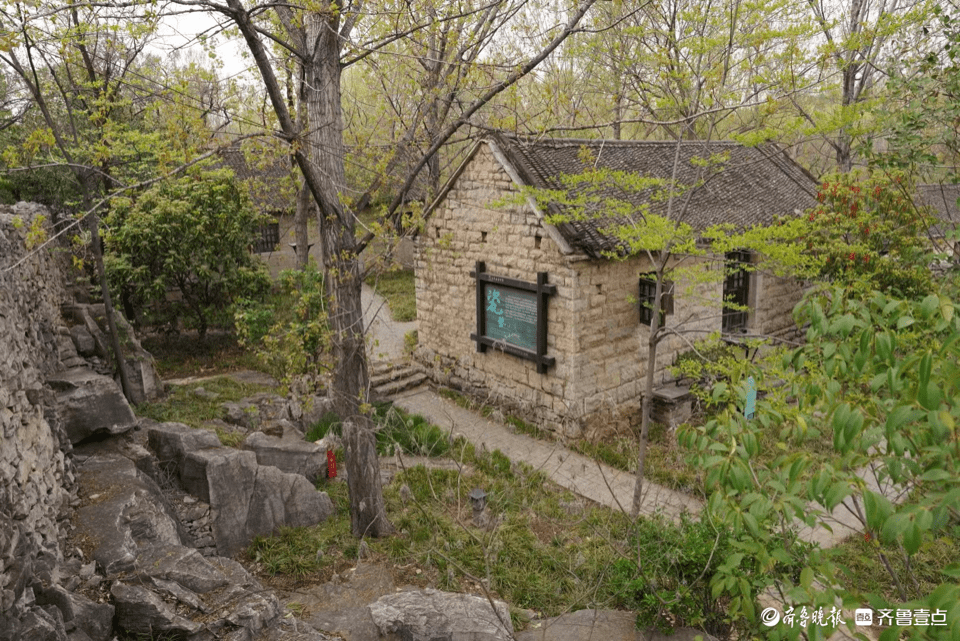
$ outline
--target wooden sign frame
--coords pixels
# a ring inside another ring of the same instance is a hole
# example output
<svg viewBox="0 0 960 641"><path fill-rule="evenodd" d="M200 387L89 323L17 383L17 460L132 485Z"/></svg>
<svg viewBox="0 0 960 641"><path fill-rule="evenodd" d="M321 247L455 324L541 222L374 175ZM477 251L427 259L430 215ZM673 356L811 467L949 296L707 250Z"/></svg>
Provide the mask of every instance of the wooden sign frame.
<svg viewBox="0 0 960 641"><path fill-rule="evenodd" d="M556 286L547 283L548 272L538 272L536 283L490 274L485 271L485 263L479 260L470 275L476 281L476 307L477 329L469 337L477 343L477 351L482 353L491 348L528 360L534 361L537 365L537 371L542 374L546 373L548 368L555 365L555 358L547 355L547 323L548 297L556 293ZM534 292L536 296L536 349L531 350L504 340L490 337L487 332L486 321L486 289L488 284L493 284L504 290L517 290L523 292Z"/></svg>

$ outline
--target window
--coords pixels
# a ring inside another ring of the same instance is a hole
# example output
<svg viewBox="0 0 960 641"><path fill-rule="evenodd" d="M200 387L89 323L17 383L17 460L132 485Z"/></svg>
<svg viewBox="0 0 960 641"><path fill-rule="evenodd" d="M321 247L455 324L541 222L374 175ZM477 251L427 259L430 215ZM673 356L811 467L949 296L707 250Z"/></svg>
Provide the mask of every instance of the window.
<svg viewBox="0 0 960 641"><path fill-rule="evenodd" d="M272 222L259 226L260 235L254 244L254 253L267 253L275 251L280 242L279 222Z"/></svg>
<svg viewBox="0 0 960 641"><path fill-rule="evenodd" d="M652 322L657 281L655 272L641 275L639 283L640 323L648 325ZM664 324L666 315L672 315L674 310L673 285L671 281L664 280L661 298L661 310L660 327Z"/></svg>
<svg viewBox="0 0 960 641"><path fill-rule="evenodd" d="M724 306L722 318L722 332L727 333L741 332L747 329L749 312L746 308L749 302L750 282L750 275L745 266L751 262L750 252L745 251L735 251L726 254L725 266L727 273L723 288L723 294Z"/></svg>

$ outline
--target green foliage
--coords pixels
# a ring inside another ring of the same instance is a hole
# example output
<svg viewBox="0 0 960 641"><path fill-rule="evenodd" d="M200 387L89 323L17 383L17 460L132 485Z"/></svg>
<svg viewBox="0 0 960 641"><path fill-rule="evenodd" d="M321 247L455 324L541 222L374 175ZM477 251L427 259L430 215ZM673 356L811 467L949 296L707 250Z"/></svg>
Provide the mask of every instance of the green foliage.
<svg viewBox="0 0 960 641"><path fill-rule="evenodd" d="M422 416L409 413L388 403L375 403L373 419L377 427L376 435L377 451L382 456L392 455L398 450L404 454L416 456L438 457L447 455L452 445L446 434L438 427L430 423ZM341 419L334 412L328 412L307 432L306 441L316 441L331 432L342 437Z"/></svg>
<svg viewBox="0 0 960 641"><path fill-rule="evenodd" d="M895 104L896 108L881 110L877 115L888 127L886 152L874 153L871 140L866 152L871 161L878 166L923 174L932 177L934 181L955 182L960 170L960 131L955 125L960 117L960 23L956 5L951 8L946 4L937 3L933 7L931 18L923 30L931 36L930 41L940 45L921 52L920 56L899 61L891 67L891 76L887 86L889 93L889 104Z"/></svg>
<svg viewBox="0 0 960 641"><path fill-rule="evenodd" d="M112 286L131 304L148 307L154 320L175 324L181 318L191 321L203 338L209 326L228 324L233 303L243 296L261 296L270 282L264 266L250 254L249 248L256 235L260 218L237 186L230 171L198 169L186 176L160 183L144 192L135 200L115 199L107 222L111 230L105 237L108 254L105 259ZM179 292L180 300L168 300L168 293Z"/></svg>
<svg viewBox="0 0 960 641"><path fill-rule="evenodd" d="M416 320L415 270L409 269L403 270L394 270L368 277L366 283L374 287L378 294L385 298L389 307L389 312L394 321L405 322Z"/></svg>
<svg viewBox="0 0 960 641"><path fill-rule="evenodd" d="M868 602L874 608L920 607L947 612L947 629L909 628L909 638L941 638L960 635L960 586L955 581L956 565L941 567L940 585L918 593L906 587L920 585L917 554L956 529L960 510L960 320L952 300L933 294L906 301L877 291L864 300L839 287L809 296L799 310L799 320L808 325L807 343L784 357L784 391L758 400L756 419L745 421L741 411L745 389L743 375L714 390L718 414L703 426L683 430L682 441L697 452L697 462L706 472L705 486L711 489L705 515L727 525L735 551L714 578L713 588L730 599L729 615L751 629L757 628L756 598L761 591L771 586L799 605L832 607L838 598L843 604ZM815 551L783 538L783 524L797 523L812 527L829 522L827 512L837 509L855 514L876 558L875 570L886 569L897 596L867 592L864 584L845 584L838 561L845 558L841 552ZM912 498L900 506L864 484L864 473ZM763 431L778 433L778 455L761 457ZM761 574L744 577L737 553L755 560ZM830 457L818 452L821 436L818 427L830 438ZM798 578L791 574L792 563L805 566Z"/></svg>
<svg viewBox="0 0 960 641"><path fill-rule="evenodd" d="M331 337L327 314L328 307L324 287L323 274L312 265L304 270L286 270L281 273L272 293L263 300L241 299L236 306L234 320L240 344L254 352L265 370L275 377L288 383L297 376L315 379L328 369L327 355Z"/></svg>
<svg viewBox="0 0 960 641"><path fill-rule="evenodd" d="M418 330L410 330L404 336L404 352L409 355L412 355L415 351L418 344Z"/></svg>
<svg viewBox="0 0 960 641"><path fill-rule="evenodd" d="M823 258L822 274L840 286L854 288L862 294L874 290L909 297L930 293L934 287L929 267L931 248L926 234L935 221L928 211L916 205L911 197L911 185L903 175L876 172L840 174L828 177L821 186L817 197L821 204L807 214L810 231L806 239L807 249Z"/></svg>
<svg viewBox="0 0 960 641"><path fill-rule="evenodd" d="M710 393L716 384L729 381L732 371L740 367L743 360L742 346L730 344L715 335L694 343L694 349L678 354L671 371L678 380L686 379L691 381L691 390L703 401L709 403Z"/></svg>
<svg viewBox="0 0 960 641"><path fill-rule="evenodd" d="M174 387L166 397L154 402L137 405L137 414L161 422L180 422L199 429L205 421L221 418L223 413L222 404L226 402L235 402L257 393L269 391L269 388L237 382L227 377L221 377L194 384ZM209 394L199 395L193 391L201 387Z"/></svg>
<svg viewBox="0 0 960 641"><path fill-rule="evenodd" d="M730 630L725 611L725 599L712 593L711 582L719 567L731 552L729 533L706 520L694 521L685 516L679 523L660 517L639 521L631 541L631 549L636 550L638 561L621 559L613 564L611 581L620 606L638 611L637 623L640 628L656 627L666 633L677 627L694 627L723 638Z"/></svg>

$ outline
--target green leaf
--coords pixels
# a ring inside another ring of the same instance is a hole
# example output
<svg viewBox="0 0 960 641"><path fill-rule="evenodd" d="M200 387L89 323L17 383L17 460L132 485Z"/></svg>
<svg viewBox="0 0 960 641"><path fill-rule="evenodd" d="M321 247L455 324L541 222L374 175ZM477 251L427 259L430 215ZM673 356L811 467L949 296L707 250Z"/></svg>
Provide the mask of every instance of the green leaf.
<svg viewBox="0 0 960 641"><path fill-rule="evenodd" d="M923 533L918 524L915 522L905 529L903 542L904 548L909 555L914 555L920 548L923 538Z"/></svg>
<svg viewBox="0 0 960 641"><path fill-rule="evenodd" d="M809 589L812 584L814 576L813 570L809 567L804 567L800 575L799 582L802 587Z"/></svg>
<svg viewBox="0 0 960 641"><path fill-rule="evenodd" d="M960 563L954 563L947 566L940 571L947 576L960 579Z"/></svg>
<svg viewBox="0 0 960 641"><path fill-rule="evenodd" d="M839 503L852 493L852 491L848 483L842 481L838 481L831 485L825 496L825 506L827 509L832 511Z"/></svg>
<svg viewBox="0 0 960 641"><path fill-rule="evenodd" d="M940 481L954 478L953 475L942 469L929 469L921 477L921 481Z"/></svg>
<svg viewBox="0 0 960 641"><path fill-rule="evenodd" d="M940 301L938 296L934 294L931 294L924 298L921 304L920 309L921 314L924 319L928 319L932 315L939 305Z"/></svg>
<svg viewBox="0 0 960 641"><path fill-rule="evenodd" d="M908 515L900 513L891 516L887 519L881 531L881 538L888 543L894 543L900 536L904 534L911 524Z"/></svg>
<svg viewBox="0 0 960 641"><path fill-rule="evenodd" d="M893 512L893 506L891 502L881 494L867 490L863 496L864 501L867 525L870 530L877 531L881 530L885 521Z"/></svg>
<svg viewBox="0 0 960 641"><path fill-rule="evenodd" d="M914 324L915 320L909 316L903 316L898 319L897 324L897 329L901 330Z"/></svg>

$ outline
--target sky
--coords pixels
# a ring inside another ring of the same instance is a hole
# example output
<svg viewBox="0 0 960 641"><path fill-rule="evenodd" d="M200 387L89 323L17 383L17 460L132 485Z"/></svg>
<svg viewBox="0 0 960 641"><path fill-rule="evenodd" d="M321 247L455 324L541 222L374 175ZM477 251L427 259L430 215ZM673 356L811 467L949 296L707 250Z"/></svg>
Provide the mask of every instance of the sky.
<svg viewBox="0 0 960 641"><path fill-rule="evenodd" d="M202 34L213 35L220 31L215 16L205 13L190 13L166 17L160 28L159 39L148 49L166 58L176 51L180 51L181 59L189 55L195 56L198 61L203 61L203 66L208 67L214 60L199 42L198 37ZM252 59L242 57L246 49L241 37L227 38L224 34L215 35L215 43L212 49L221 66L220 79L225 80L231 77L244 75L253 65Z"/></svg>

